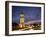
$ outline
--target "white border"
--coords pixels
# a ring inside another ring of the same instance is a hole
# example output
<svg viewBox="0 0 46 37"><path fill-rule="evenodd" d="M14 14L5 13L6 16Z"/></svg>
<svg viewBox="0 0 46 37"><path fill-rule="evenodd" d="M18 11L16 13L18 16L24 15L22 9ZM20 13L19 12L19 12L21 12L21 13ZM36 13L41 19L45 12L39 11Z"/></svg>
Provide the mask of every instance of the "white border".
<svg viewBox="0 0 46 37"><path fill-rule="evenodd" d="M44 15L43 11L44 13L44 7L43 6L45 5L37 4L31 4L19 3L9 3L9 34L21 34L32 33L41 33L45 30L43 29L44 27L43 23L44 25L43 21L44 22L43 18L44 19L43 17ZM37 7L41 7L41 21L42 25L41 26L41 30L35 30L23 31L18 30L20 31L12 31L12 6L28 6L32 7L30 6Z"/></svg>

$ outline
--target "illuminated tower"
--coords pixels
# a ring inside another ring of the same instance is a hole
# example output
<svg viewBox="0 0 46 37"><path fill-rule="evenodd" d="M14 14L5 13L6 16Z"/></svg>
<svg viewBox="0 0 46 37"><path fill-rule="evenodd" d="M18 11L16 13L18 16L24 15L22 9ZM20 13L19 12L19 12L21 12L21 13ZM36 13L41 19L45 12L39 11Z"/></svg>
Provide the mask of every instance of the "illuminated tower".
<svg viewBox="0 0 46 37"><path fill-rule="evenodd" d="M22 11L20 14L20 27L23 28L24 28L24 13Z"/></svg>

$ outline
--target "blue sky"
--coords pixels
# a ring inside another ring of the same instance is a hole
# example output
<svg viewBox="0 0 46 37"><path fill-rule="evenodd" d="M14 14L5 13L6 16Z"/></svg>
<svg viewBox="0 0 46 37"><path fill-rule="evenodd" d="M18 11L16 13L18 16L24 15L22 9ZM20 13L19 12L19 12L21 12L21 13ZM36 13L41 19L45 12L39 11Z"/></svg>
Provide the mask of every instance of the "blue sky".
<svg viewBox="0 0 46 37"><path fill-rule="evenodd" d="M19 23L20 15L21 12L25 13L24 14L25 22L28 21L36 20L40 20L41 18L41 7L32 7L20 6L12 6L12 21L15 22Z"/></svg>

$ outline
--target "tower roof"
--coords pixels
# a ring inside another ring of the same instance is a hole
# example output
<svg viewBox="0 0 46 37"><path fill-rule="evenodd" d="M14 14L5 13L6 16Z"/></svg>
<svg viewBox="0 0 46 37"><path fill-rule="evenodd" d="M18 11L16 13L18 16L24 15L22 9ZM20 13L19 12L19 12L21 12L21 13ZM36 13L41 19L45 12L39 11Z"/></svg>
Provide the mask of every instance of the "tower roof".
<svg viewBox="0 0 46 37"><path fill-rule="evenodd" d="M21 10L20 14L24 14L23 10L22 12Z"/></svg>

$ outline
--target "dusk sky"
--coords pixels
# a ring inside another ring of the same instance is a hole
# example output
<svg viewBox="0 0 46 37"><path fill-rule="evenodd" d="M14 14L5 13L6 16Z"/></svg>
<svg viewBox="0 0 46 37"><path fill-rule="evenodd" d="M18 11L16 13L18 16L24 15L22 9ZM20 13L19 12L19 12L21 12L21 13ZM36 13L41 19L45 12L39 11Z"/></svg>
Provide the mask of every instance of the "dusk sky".
<svg viewBox="0 0 46 37"><path fill-rule="evenodd" d="M12 6L12 22L14 22L19 23L20 15L21 12L25 13L24 14L25 22L35 20L40 20L41 18L41 7L32 7L20 6Z"/></svg>

